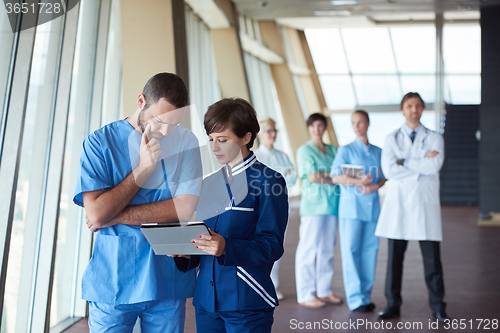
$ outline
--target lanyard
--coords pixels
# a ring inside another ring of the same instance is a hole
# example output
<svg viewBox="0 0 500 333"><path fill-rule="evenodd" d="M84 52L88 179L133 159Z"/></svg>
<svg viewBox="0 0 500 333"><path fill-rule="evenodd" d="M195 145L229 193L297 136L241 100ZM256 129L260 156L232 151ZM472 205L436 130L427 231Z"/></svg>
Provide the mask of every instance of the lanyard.
<svg viewBox="0 0 500 333"><path fill-rule="evenodd" d="M230 198L230 206L228 207L233 207L235 200L235 199L232 193L229 182L226 170L223 170L223 174L224 180L226 184L226 187ZM227 166L226 167L227 169Z"/></svg>

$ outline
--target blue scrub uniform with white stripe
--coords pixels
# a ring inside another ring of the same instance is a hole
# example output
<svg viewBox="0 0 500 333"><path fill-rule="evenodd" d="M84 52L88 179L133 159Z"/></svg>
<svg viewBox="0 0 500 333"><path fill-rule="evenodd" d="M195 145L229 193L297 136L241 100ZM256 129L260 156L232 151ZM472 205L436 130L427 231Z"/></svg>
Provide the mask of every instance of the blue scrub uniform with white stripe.
<svg viewBox="0 0 500 333"><path fill-rule="evenodd" d="M375 234L375 230L380 210L380 204L378 190L364 196L356 186L340 185L341 189L339 208L339 230L344 284L346 293L346 302L351 311L361 306L371 303L371 292L374 282L376 263L379 241ZM331 177L342 174L341 164L361 165L365 174L370 173L373 178L373 183L377 183L381 179L385 178L381 169L381 149L373 145L366 145L357 138L354 142L339 148L331 168Z"/></svg>
<svg viewBox="0 0 500 333"><path fill-rule="evenodd" d="M142 320L143 332L182 332L184 323L185 299L193 296L195 277L194 272L183 273L177 269L173 258L155 255L151 247L141 232L140 227L119 224L99 230L95 235L92 257L82 277L82 298L91 302L89 324L93 332L107 331L111 327L115 330L122 326L131 332L136 318L145 314L149 317ZM83 149L80 160L80 169L73 202L83 207L82 193L101 189L107 191L121 183L132 170L138 165L141 136L125 119L107 125L89 135L83 142ZM129 205L139 205L166 200L181 194L199 195L201 188L202 171L197 139L192 132L178 126L161 141L162 153L156 168L144 186L132 200ZM151 322L151 327L145 327L147 322Z"/></svg>
<svg viewBox="0 0 500 333"><path fill-rule="evenodd" d="M221 332L225 331L252 332L270 332L273 319L273 310L278 304L274 286L270 277L270 273L274 262L280 258L284 251L283 244L288 215L288 200L285 181L281 175L258 161L252 152L245 159L232 168L233 175L229 177L226 166L203 180L202 192L197 210L197 220L204 220L208 227L225 238L225 254L218 257L209 255L193 256L189 262L182 258L177 258L178 268L184 271L200 265L193 303L196 308L197 332Z"/></svg>

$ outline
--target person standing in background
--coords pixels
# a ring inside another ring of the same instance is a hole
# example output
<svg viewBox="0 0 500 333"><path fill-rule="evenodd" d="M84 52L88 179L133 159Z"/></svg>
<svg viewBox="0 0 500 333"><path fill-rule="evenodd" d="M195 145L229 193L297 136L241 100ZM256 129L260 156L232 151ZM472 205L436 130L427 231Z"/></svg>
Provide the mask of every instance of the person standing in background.
<svg viewBox="0 0 500 333"><path fill-rule="evenodd" d="M283 152L274 148L274 143L275 143L278 131L274 120L268 117L267 117L259 121L260 129L258 136L260 143L259 147L254 152L254 153L259 161L272 169L279 172L285 179L286 183L288 189L296 183L297 174L288 156ZM271 273L271 278L275 287L278 300L282 300L285 296L278 290L279 284L279 275L280 259L274 263Z"/></svg>
<svg viewBox="0 0 500 333"><path fill-rule="evenodd" d="M362 110L353 112L351 119L353 129L356 135L355 141L345 146L339 148L331 169L332 180L336 184L340 184L341 192L339 210L339 230L344 284L346 293L346 301L350 311L361 312L372 312L376 306L371 302L371 293L374 282L379 239L375 235L375 230L380 211L380 204L378 190L387 181L381 171L381 149L368 143L367 131L370 123L368 113ZM362 166L363 172L356 178L343 174L341 166L345 164Z"/></svg>
<svg viewBox="0 0 500 333"><path fill-rule="evenodd" d="M333 263L338 221L339 188L333 184L330 174L330 169L336 153L336 148L332 145L325 144L322 140L327 124L325 115L314 113L307 120L307 128L311 139L297 150L297 160L299 175L302 180L302 194L300 206L300 213L301 219L299 233L299 241L296 253L296 278L297 298L299 305L310 308L319 308L325 306L326 302L337 304L342 303L342 299L332 292L332 280L334 273Z"/></svg>
<svg viewBox="0 0 500 333"><path fill-rule="evenodd" d="M444 141L442 135L424 127L420 122L425 104L418 93L410 92L403 97L400 108L407 121L404 126L386 137L382 154L382 170L390 181L376 230L376 236L388 238L389 254L386 277L385 294L388 303L384 311L378 314L378 319L387 319L399 316L402 302L401 291L404 255L409 240L418 240L423 258L426 283L429 295L429 302L434 319L444 322L448 317L445 311L443 274L440 256L440 243L442 239L440 200L439 188L440 186L439 173L444 161Z"/></svg>

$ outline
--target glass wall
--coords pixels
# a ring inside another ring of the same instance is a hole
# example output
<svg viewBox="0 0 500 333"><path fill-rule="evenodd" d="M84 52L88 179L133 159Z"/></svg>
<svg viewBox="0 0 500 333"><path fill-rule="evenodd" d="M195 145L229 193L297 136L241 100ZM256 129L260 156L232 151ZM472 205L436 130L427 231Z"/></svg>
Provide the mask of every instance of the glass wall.
<svg viewBox="0 0 500 333"><path fill-rule="evenodd" d="M259 118L270 117L276 122L276 126L279 131L275 144L276 148L285 152L290 156L293 162L293 155L288 139L288 134L285 126L282 112L274 81L271 73L271 69L269 64L245 51L244 53L244 61L249 87L251 99L253 106L256 111ZM241 15L239 18L241 31L262 45L262 39L258 23Z"/></svg>
<svg viewBox="0 0 500 333"><path fill-rule="evenodd" d="M209 106L221 99L221 94L217 76L211 36L209 29L205 23L194 13L189 6L186 6L185 14L188 56L189 78L190 113L191 129L198 139L201 149L204 176L214 171L219 167L219 163L215 159L209 148L207 136L203 126L204 114Z"/></svg>
<svg viewBox="0 0 500 333"><path fill-rule="evenodd" d="M450 104L481 104L481 31L479 25L460 26L448 24L443 28L443 51L445 78L445 93L444 100Z"/></svg>
<svg viewBox="0 0 500 333"><path fill-rule="evenodd" d="M2 332L29 331L31 304L33 292L34 267L36 263L39 247L39 225L42 217L40 209L46 185L47 158L51 116L53 112L53 100L55 91L58 54L60 50L60 41L65 17L60 17L38 27L36 31L35 40L28 91L26 111L21 150L21 156L15 202L9 255L7 265L6 291L4 301L9 305L5 307L6 324L2 327Z"/></svg>
<svg viewBox="0 0 500 333"><path fill-rule="evenodd" d="M90 257L91 234L82 223L83 210L73 204L72 198L79 165L79 157L83 139L92 130L91 119L97 119L100 124L118 119L120 107L120 74L121 70L120 49L119 0L106 0L98 1L82 0L76 7L58 18L30 29L13 34L5 11L0 12L0 98L2 102L0 180L4 186L0 187L0 240L4 261L0 280L1 312L0 333L44 332L50 327L52 333L62 331L79 317L85 316L85 302L80 299L80 277ZM97 66L104 68L104 74L96 75ZM102 99L103 91L108 99Z"/></svg>
<svg viewBox="0 0 500 333"><path fill-rule="evenodd" d="M80 287L77 283L76 265L78 264L78 256L80 239L81 210L72 202L75 183L79 166L79 156L83 140L89 131L88 124L89 113L91 109L91 101L88 97L92 92L92 70L95 65L96 44L98 32L98 22L100 6L100 1L83 1L81 5L76 40L74 60L71 81L71 96L69 106L66 133L65 158L62 179L61 193L59 205L59 215L54 274L50 319L50 325L53 326L74 315L76 294Z"/></svg>
<svg viewBox="0 0 500 333"><path fill-rule="evenodd" d="M4 102L8 84L9 71L11 67L11 56L13 48L14 33L12 33L8 17L6 11L1 10L0 13L0 100L1 104L0 115L0 119L3 119L4 111Z"/></svg>
<svg viewBox="0 0 500 333"><path fill-rule="evenodd" d="M436 101L436 28L432 25L412 26L329 29L307 29L306 34L328 107L332 110L353 110L356 106L371 105L385 105L398 104L402 96L408 91L417 91L428 104ZM443 52L445 72L445 102L452 104L480 104L480 28L478 24L463 26L446 24L443 31Z"/></svg>

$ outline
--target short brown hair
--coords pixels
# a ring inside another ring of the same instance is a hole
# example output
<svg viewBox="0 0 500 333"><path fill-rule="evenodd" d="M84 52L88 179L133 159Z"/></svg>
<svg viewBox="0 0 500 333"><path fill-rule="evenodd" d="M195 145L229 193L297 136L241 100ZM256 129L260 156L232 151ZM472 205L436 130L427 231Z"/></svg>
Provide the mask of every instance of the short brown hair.
<svg viewBox="0 0 500 333"><path fill-rule="evenodd" d="M325 126L326 129L327 125L327 120L325 116L323 114L319 113L312 113L308 118L306 122L307 126L308 127L312 125L315 121L319 121L318 120L323 122Z"/></svg>
<svg viewBox="0 0 500 333"><path fill-rule="evenodd" d="M414 97L419 98L422 103L423 109L425 109L425 104L423 100L419 94L420 93L414 92L408 92L403 98L401 101L400 106L400 110L403 110L404 103L409 99Z"/></svg>
<svg viewBox="0 0 500 333"><path fill-rule="evenodd" d="M144 87L142 92L145 97L146 103L143 109L147 109L151 105L157 103L161 98L165 98L168 102L177 108L181 108L188 105L188 91L182 79L175 74L163 72L165 73L159 73L150 78Z"/></svg>
<svg viewBox="0 0 500 333"><path fill-rule="evenodd" d="M217 133L229 128L237 137L242 138L249 132L251 133L251 139L247 145L248 150L253 147L254 141L260 128L256 112L249 102L240 98L225 98L209 106L204 118L204 125L207 135L211 133Z"/></svg>

